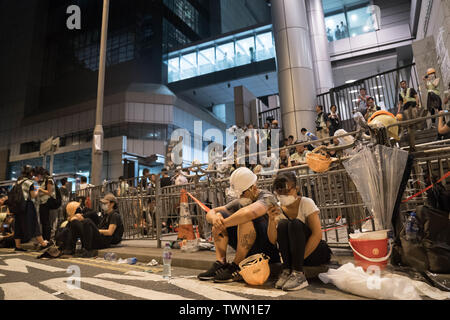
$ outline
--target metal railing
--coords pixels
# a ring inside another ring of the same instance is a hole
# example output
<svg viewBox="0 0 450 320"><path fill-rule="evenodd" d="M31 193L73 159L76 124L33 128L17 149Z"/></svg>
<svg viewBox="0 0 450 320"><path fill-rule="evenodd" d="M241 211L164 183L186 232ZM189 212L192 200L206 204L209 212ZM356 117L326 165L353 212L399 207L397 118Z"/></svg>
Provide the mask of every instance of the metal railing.
<svg viewBox="0 0 450 320"><path fill-rule="evenodd" d="M353 120L353 111L357 106L357 102L361 88L365 88L368 95L374 98L377 106L395 114L397 113L400 89L400 81L405 80L410 88L415 88L419 96L419 100L423 106L421 93L419 89L420 84L415 64L411 64L406 66L391 70L338 87L333 88L329 92L317 96L317 101L319 105L323 105L326 112L330 113L330 108L333 104L337 106L338 114L341 119L343 128L348 131L352 131L355 128Z"/></svg>
<svg viewBox="0 0 450 320"><path fill-rule="evenodd" d="M397 113L397 109L400 90L400 81L406 80L409 87L415 88L419 96L419 101L423 104L420 88L420 79L418 78L416 66L415 64L405 66L387 71L373 76L358 80L352 83L333 88L329 92L321 94L317 96L317 104L324 106L325 112L330 113L330 109L332 105L336 105L338 114L342 124L342 128L349 132L355 130L355 125L353 119L353 112L356 107L361 88L365 88L368 95L374 98L377 106L395 114ZM261 129L268 118L272 118L281 121L281 112L280 108L270 109L259 114L260 124Z"/></svg>
<svg viewBox="0 0 450 320"><path fill-rule="evenodd" d="M281 125L281 108L279 107L264 111L260 113L259 114L259 126L261 129L265 126L263 125L268 122L268 119L277 120L278 120Z"/></svg>
<svg viewBox="0 0 450 320"><path fill-rule="evenodd" d="M155 181L150 181L148 177L133 178L122 181L111 181L102 185L76 191L76 197L94 210L99 210L99 200L107 193L111 192L117 196L124 225L124 239L156 239L161 247L161 240L167 235L176 234L176 228L180 214L180 199L182 190L187 191L210 208L226 205L231 199L226 195L229 187L229 178L222 172L212 169L207 163L189 167L191 174L187 175L189 183L182 185L172 185L160 187L161 179L157 176ZM356 230L365 231L374 231L374 223L357 189L341 163L349 157L339 156L327 173L312 173L306 164L278 170L296 172L297 181L303 195L314 200L320 210L320 216L323 232L323 238L331 246L348 246L348 235ZM403 200L419 192L450 170L450 140L442 140L415 146L413 154L415 158L410 178L403 196ZM201 237L207 240L211 240L211 227L206 221L206 214L192 199L188 198L189 214ZM411 210L427 201L427 192L401 205L400 210L405 211ZM259 175L258 187L272 192L273 176ZM403 127L412 126L419 121L443 116L443 114L395 124ZM359 132L352 132L345 135L361 136ZM382 144L391 145L391 140L385 140ZM319 141L326 142L333 138L327 138ZM374 143L372 139L363 143ZM304 142L300 145L305 145L311 142ZM445 179L442 184L447 185Z"/></svg>

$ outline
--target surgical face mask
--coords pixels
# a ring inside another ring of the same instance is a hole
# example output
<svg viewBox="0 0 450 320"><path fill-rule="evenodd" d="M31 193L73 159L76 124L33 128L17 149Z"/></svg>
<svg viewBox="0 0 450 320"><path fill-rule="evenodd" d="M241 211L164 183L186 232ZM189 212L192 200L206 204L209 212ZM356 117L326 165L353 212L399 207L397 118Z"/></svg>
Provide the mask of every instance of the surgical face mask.
<svg viewBox="0 0 450 320"><path fill-rule="evenodd" d="M101 206L102 211L106 212L109 208L108 204L106 204L102 203Z"/></svg>
<svg viewBox="0 0 450 320"><path fill-rule="evenodd" d="M285 196L286 195L281 195L277 197L280 202L281 206L287 207L293 204L297 199L295 196L291 195Z"/></svg>

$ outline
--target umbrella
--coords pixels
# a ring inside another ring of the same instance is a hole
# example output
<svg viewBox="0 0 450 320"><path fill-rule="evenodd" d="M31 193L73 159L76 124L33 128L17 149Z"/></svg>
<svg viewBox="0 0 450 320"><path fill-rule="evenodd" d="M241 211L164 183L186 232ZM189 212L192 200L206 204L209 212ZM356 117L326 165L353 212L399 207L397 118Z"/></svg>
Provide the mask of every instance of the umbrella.
<svg viewBox="0 0 450 320"><path fill-rule="evenodd" d="M408 157L408 152L396 148L392 148L381 145L377 145L373 147L364 146L359 153L343 163L345 168L358 190L364 203L373 216L376 230L382 230L391 229L392 225L391 220L398 192Z"/></svg>

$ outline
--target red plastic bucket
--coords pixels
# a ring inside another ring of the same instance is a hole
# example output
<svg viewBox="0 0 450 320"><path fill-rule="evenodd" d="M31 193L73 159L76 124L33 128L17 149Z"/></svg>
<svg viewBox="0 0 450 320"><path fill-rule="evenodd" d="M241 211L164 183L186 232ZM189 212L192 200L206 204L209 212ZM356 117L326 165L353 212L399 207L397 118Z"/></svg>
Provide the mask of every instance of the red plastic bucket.
<svg viewBox="0 0 450 320"><path fill-rule="evenodd" d="M369 266L378 266L382 270L385 268L388 262L392 249L388 251L388 238L384 239L379 239L375 240L369 239L349 239L349 243L353 251L354 256L355 260L355 264L362 267L366 271Z"/></svg>

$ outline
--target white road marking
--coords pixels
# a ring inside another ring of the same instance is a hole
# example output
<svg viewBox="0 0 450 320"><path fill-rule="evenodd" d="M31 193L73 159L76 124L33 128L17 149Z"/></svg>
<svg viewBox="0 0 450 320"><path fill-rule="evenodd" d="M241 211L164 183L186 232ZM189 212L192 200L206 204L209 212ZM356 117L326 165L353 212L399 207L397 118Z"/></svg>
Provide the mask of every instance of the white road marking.
<svg viewBox="0 0 450 320"><path fill-rule="evenodd" d="M262 289L247 287L247 285L243 283L239 283L235 282L235 283L222 284L214 283L211 285L215 288L226 291L237 293L252 295L270 297L278 297L283 296L287 294L287 292L281 290L271 289Z"/></svg>
<svg viewBox="0 0 450 320"><path fill-rule="evenodd" d="M11 283L0 284L0 289L2 289L4 293L4 299L7 300L60 300L60 299L51 294L44 291L36 287L24 282L17 282Z"/></svg>
<svg viewBox="0 0 450 320"><path fill-rule="evenodd" d="M21 255L22 254L15 253L11 253L9 254L0 254L0 257L8 257Z"/></svg>
<svg viewBox="0 0 450 320"><path fill-rule="evenodd" d="M78 300L116 300L111 298L101 295L82 289L69 289L67 286L67 278L55 278L45 281L41 282L41 284L57 292L61 292L66 295Z"/></svg>
<svg viewBox="0 0 450 320"><path fill-rule="evenodd" d="M102 287L102 288L111 290L141 298L152 300L193 300L178 295L161 292L147 289L143 289L138 287L116 283L114 282L103 280L95 278L82 278L81 281L85 283Z"/></svg>
<svg viewBox="0 0 450 320"><path fill-rule="evenodd" d="M172 284L180 288L184 289L213 300L248 300L242 297L224 292L219 288L213 288L210 283L200 281L196 279L178 278L173 278L168 281L169 284ZM143 272L131 271L125 275L109 274L107 273L98 275L95 277L102 278L128 280L153 281L166 281L159 275Z"/></svg>
<svg viewBox="0 0 450 320"><path fill-rule="evenodd" d="M26 267L30 267L50 272L64 272L67 270L65 269L59 268L29 261L16 258L12 258L14 259L7 259L3 261L8 265L0 265L0 270L9 271L15 272L28 273L28 268Z"/></svg>

